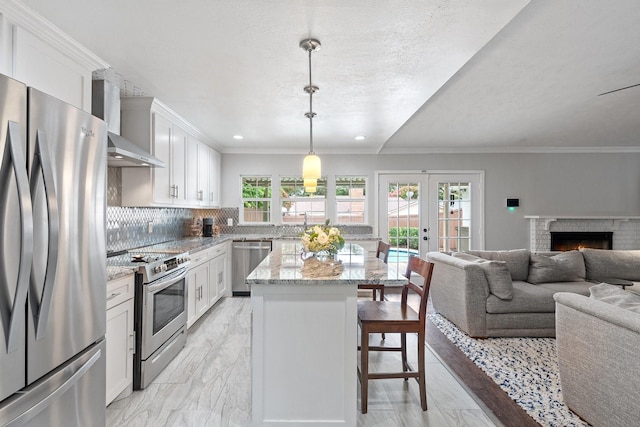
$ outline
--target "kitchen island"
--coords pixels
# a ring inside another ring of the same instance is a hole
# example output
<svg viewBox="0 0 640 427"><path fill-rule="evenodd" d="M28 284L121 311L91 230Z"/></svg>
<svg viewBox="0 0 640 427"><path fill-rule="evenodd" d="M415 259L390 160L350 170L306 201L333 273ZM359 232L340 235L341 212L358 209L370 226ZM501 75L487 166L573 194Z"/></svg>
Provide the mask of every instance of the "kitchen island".
<svg viewBox="0 0 640 427"><path fill-rule="evenodd" d="M257 426L340 426L355 426L357 410L357 285L363 283L382 283L389 286L400 286L408 281L394 266L385 264L355 243L347 243L337 256L342 265L328 265L329 275L322 275L322 270L308 269L301 257L302 247L298 241L274 241L273 250L245 280L251 286L252 322L252 425Z"/></svg>

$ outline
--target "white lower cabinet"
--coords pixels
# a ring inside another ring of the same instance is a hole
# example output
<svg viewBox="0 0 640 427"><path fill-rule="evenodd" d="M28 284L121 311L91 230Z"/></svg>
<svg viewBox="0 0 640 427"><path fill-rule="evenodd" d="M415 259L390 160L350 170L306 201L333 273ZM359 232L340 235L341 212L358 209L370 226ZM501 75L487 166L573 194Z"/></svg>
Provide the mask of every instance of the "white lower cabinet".
<svg viewBox="0 0 640 427"><path fill-rule="evenodd" d="M212 254L212 256L209 262L210 268L210 279L209 284L210 294L209 296L211 306L226 294L227 270L226 264L227 252L221 249Z"/></svg>
<svg viewBox="0 0 640 427"><path fill-rule="evenodd" d="M199 263L190 266L188 276L188 296L187 319L187 327L189 327L207 311L209 307L209 278L210 274L209 269L209 265L206 254L200 254L197 258Z"/></svg>
<svg viewBox="0 0 640 427"><path fill-rule="evenodd" d="M191 254L191 262L189 267L188 280L188 288L187 327L189 328L221 298L228 295L229 284L228 263L227 261L229 242L226 242L209 249Z"/></svg>
<svg viewBox="0 0 640 427"><path fill-rule="evenodd" d="M106 405L108 405L118 397L124 397L132 393L133 379L134 329L134 274L107 282L106 343Z"/></svg>

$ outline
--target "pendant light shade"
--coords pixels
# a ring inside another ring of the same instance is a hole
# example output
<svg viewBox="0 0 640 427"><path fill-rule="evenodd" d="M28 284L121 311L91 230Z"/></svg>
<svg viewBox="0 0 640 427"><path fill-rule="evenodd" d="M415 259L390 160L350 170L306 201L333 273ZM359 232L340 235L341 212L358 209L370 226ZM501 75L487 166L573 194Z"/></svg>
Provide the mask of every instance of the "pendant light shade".
<svg viewBox="0 0 640 427"><path fill-rule="evenodd" d="M305 187L305 191L308 193L315 193L317 189L317 187L313 186L315 187Z"/></svg>
<svg viewBox="0 0 640 427"><path fill-rule="evenodd" d="M313 94L320 89L312 84L311 63L311 58L312 52L318 50L321 45L318 40L309 38L301 41L299 45L301 48L308 52L309 78L309 85L304 88L305 92L309 94L309 111L304 115L309 119L310 129L310 146L308 155L304 158L303 165L303 177L305 180L310 179L317 179L321 178L321 160L315 153L313 149L313 118L316 114L313 110L312 106ZM306 191L309 192L315 192L316 185L309 186L305 183L305 188L313 188L313 191Z"/></svg>
<svg viewBox="0 0 640 427"><path fill-rule="evenodd" d="M315 178L305 178L304 181L304 187L317 187L317 179Z"/></svg>
<svg viewBox="0 0 640 427"><path fill-rule="evenodd" d="M321 178L321 161L319 157L313 153L311 153L304 157L303 166L303 177L305 180L305 187L306 185L306 179L317 179Z"/></svg>

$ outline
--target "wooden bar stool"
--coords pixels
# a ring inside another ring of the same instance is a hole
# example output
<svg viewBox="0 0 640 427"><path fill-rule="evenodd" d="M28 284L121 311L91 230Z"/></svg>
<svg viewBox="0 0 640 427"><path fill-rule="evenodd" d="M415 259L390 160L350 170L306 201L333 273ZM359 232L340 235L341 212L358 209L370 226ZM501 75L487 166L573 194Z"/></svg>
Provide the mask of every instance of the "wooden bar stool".
<svg viewBox="0 0 640 427"><path fill-rule="evenodd" d="M425 329L426 309L430 284L434 264L417 257L410 256L405 276L410 280L402 289L401 303L386 301L358 301L358 323L361 329L361 364L358 374L361 385L361 410L363 414L367 413L368 387L368 380L373 379L404 378L415 378L419 384L421 407L426 412L427 407L425 372ZM384 373L369 373L369 351L401 351L402 363L402 372ZM401 347L375 346L369 346L369 337L370 333L401 333ZM406 333L417 333L418 370L414 370L407 361L407 348ZM407 303L409 291L416 293L420 298L418 311L413 310ZM423 286L416 285L411 275L420 275L423 280Z"/></svg>

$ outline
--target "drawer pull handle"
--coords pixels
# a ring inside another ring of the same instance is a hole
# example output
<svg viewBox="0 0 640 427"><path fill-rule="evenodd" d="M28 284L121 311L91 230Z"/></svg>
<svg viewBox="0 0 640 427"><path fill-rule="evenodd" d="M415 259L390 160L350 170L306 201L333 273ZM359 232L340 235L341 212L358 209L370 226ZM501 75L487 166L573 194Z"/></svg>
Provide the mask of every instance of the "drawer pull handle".
<svg viewBox="0 0 640 427"><path fill-rule="evenodd" d="M116 292L118 293L114 293L109 296L108 296L106 300L108 301L122 294L122 292Z"/></svg>

